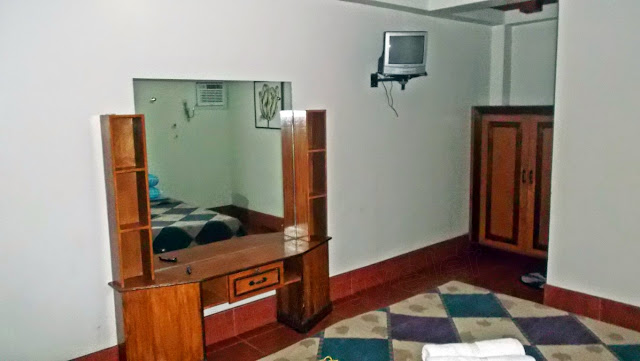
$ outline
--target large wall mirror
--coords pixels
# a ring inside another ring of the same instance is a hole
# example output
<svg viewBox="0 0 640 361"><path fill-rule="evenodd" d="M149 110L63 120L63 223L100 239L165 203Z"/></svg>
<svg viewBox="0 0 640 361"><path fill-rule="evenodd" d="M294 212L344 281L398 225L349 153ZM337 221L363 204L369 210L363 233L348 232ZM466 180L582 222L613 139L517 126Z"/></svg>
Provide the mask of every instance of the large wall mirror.
<svg viewBox="0 0 640 361"><path fill-rule="evenodd" d="M145 116L147 156L148 160L153 248L155 254L213 243L252 234L278 232L283 231L284 202L283 197L283 170L280 110L292 110L291 82L266 81L173 80L161 79L134 79L135 111Z"/></svg>

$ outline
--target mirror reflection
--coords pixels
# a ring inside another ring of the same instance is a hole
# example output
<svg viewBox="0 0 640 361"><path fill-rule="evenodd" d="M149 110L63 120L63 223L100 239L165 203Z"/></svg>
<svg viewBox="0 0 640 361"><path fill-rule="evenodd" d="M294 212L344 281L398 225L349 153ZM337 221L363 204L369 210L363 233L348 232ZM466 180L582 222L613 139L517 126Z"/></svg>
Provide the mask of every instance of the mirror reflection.
<svg viewBox="0 0 640 361"><path fill-rule="evenodd" d="M280 232L283 226L283 197L280 110L291 110L291 83L267 81L168 80L152 79L134 79L135 112L145 115L146 141L148 164L154 253L161 253L225 240L250 234Z"/></svg>

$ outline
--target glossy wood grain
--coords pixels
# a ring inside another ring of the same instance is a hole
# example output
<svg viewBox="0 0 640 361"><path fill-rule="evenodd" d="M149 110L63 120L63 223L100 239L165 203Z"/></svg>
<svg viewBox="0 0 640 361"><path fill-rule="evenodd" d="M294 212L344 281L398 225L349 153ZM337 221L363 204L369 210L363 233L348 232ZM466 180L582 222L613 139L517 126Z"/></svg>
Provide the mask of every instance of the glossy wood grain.
<svg viewBox="0 0 640 361"><path fill-rule="evenodd" d="M201 312L200 295L200 288L198 284L189 284L179 286L140 290L123 294L124 328L126 339L124 347L127 360L146 361L200 361L204 359L203 321Z"/></svg>
<svg viewBox="0 0 640 361"><path fill-rule="evenodd" d="M121 292L126 292L139 289L161 287L182 284L200 282L227 275L302 255L328 242L331 237L320 237L312 236L301 239L284 240L284 233L272 233L247 236L196 247L171 252L163 253L163 257L177 258L177 263L167 263L160 261L157 255L154 260L156 268L154 281L141 277L130 278L125 288L115 283L111 283L112 287ZM186 272L188 267L191 273Z"/></svg>
<svg viewBox="0 0 640 361"><path fill-rule="evenodd" d="M480 206L480 239L482 243L493 244L508 248L517 247L519 241L521 224L520 209L523 198L521 182L523 151L523 121L507 119L504 117L491 115L482 120L483 134L483 144L487 145L482 148Z"/></svg>
<svg viewBox="0 0 640 361"><path fill-rule="evenodd" d="M103 115L101 119L101 124L107 204L111 250L112 272L114 281L123 286L132 279L140 278L151 281L155 277L152 259L153 255L151 246L150 213L148 198L148 176L146 156L146 145L144 119L144 115Z"/></svg>
<svg viewBox="0 0 640 361"><path fill-rule="evenodd" d="M294 283L277 290L277 297L278 321L300 332L306 332L316 324L331 311L331 305L329 281L328 250L327 244L323 244L312 251L298 258L289 260L285 263L286 267L301 275L301 282Z"/></svg>
<svg viewBox="0 0 640 361"><path fill-rule="evenodd" d="M548 238L551 184L551 166L553 131L553 107L500 107L474 107L472 119L470 210L470 235L471 239L485 245L538 257L545 257L548 246Z"/></svg>
<svg viewBox="0 0 640 361"><path fill-rule="evenodd" d="M310 182L308 149L309 151L308 132L308 121L307 123L308 112L299 112L294 112L293 129L294 158L295 209L295 219L296 237L303 237L309 235L309 226L311 214L309 208Z"/></svg>
<svg viewBox="0 0 640 361"><path fill-rule="evenodd" d="M296 234L295 199L295 185L294 162L294 150L293 127L294 118L293 111L281 111L281 140L282 158L283 180L283 199L284 203L283 226L283 230L286 237L295 238Z"/></svg>

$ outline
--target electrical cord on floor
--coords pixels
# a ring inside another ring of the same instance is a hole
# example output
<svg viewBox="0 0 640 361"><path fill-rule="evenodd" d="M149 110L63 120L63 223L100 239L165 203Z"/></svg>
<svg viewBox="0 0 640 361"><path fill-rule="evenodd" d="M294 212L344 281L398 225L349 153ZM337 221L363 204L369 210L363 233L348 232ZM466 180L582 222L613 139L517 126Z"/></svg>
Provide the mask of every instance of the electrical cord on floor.
<svg viewBox="0 0 640 361"><path fill-rule="evenodd" d="M385 92L385 97L386 95L388 105L393 111L395 113L396 117L399 117L398 113L394 107L394 101L392 93L393 87L393 81L391 84L389 92L388 90L387 92L387 88L384 82L382 82Z"/></svg>

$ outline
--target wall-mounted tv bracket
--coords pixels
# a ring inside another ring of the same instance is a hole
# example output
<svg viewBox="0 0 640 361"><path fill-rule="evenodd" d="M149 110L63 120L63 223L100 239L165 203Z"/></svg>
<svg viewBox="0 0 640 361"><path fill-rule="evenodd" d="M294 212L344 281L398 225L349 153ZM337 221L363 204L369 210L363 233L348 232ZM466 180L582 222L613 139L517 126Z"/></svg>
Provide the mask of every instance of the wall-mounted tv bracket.
<svg viewBox="0 0 640 361"><path fill-rule="evenodd" d="M423 76L427 76L426 72L422 74L402 75L387 75L379 73L372 73L370 78L371 82L371 87L378 87L378 82L387 82L396 81L401 84L401 89L404 90L406 85L410 79Z"/></svg>

